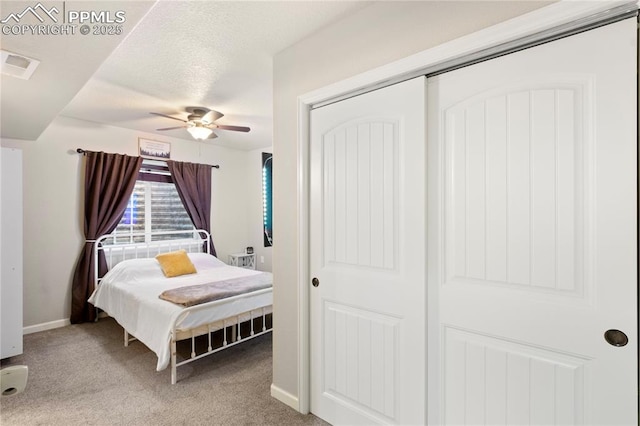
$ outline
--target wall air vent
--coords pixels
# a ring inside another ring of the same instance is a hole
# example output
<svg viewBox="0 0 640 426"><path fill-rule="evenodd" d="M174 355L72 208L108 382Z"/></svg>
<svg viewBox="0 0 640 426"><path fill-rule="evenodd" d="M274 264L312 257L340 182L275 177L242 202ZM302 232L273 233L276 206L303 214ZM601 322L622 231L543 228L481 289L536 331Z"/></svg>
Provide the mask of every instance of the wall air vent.
<svg viewBox="0 0 640 426"><path fill-rule="evenodd" d="M41 62L35 59L26 57L22 55L10 52L4 50L0 50L1 57L0 62L0 67L2 74L8 75L22 79L28 80Z"/></svg>

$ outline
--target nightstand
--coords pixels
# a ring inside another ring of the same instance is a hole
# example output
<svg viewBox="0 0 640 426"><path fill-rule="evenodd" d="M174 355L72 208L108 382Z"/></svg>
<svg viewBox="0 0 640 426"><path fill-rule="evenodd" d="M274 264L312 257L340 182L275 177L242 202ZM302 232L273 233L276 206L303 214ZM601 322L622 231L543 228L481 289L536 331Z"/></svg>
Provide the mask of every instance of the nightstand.
<svg viewBox="0 0 640 426"><path fill-rule="evenodd" d="M249 269L256 269L255 254L238 253L234 254L229 254L228 258L229 262L229 265Z"/></svg>

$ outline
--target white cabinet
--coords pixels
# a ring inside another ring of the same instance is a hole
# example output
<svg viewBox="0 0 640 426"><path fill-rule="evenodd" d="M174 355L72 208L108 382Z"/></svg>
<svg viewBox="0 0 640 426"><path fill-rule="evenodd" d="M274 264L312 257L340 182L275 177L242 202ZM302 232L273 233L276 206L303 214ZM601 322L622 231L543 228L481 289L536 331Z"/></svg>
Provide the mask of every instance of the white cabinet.
<svg viewBox="0 0 640 426"><path fill-rule="evenodd" d="M235 254L230 254L228 257L229 261L229 265L240 267L248 269L256 269L255 254L237 253Z"/></svg>
<svg viewBox="0 0 640 426"><path fill-rule="evenodd" d="M0 359L21 354L23 350L23 215L22 188L22 150L2 147L0 154L0 242Z"/></svg>

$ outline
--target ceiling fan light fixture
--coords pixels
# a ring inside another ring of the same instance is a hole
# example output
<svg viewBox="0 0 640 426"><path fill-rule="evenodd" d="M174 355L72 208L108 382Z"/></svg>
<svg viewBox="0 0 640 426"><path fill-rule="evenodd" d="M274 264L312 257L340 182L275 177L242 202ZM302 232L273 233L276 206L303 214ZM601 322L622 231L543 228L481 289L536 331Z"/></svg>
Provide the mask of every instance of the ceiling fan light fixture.
<svg viewBox="0 0 640 426"><path fill-rule="evenodd" d="M182 122L185 125L155 129L159 131L163 131L186 128L193 138L197 140L212 139L218 137L212 130L217 129L227 131L250 132L250 127L227 125L221 125L215 124L215 121L224 116L223 113L203 107L188 107L184 110L189 114L185 119L161 113L154 112L150 112L150 114Z"/></svg>
<svg viewBox="0 0 640 426"><path fill-rule="evenodd" d="M201 125L197 125L190 127L187 128L187 131L191 134L194 139L198 140L202 140L206 139L211 135L212 131L212 130L208 128Z"/></svg>

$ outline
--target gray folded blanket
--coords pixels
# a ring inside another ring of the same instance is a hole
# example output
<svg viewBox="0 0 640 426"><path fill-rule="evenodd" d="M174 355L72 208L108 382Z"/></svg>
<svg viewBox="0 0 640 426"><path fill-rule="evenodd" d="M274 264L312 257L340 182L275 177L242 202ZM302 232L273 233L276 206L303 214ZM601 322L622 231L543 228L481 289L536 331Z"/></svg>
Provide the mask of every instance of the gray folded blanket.
<svg viewBox="0 0 640 426"><path fill-rule="evenodd" d="M267 272L261 272L260 274L226 280L205 284L182 287L165 291L158 296L162 299L185 307L192 306L216 300L230 297L272 287L272 274Z"/></svg>

